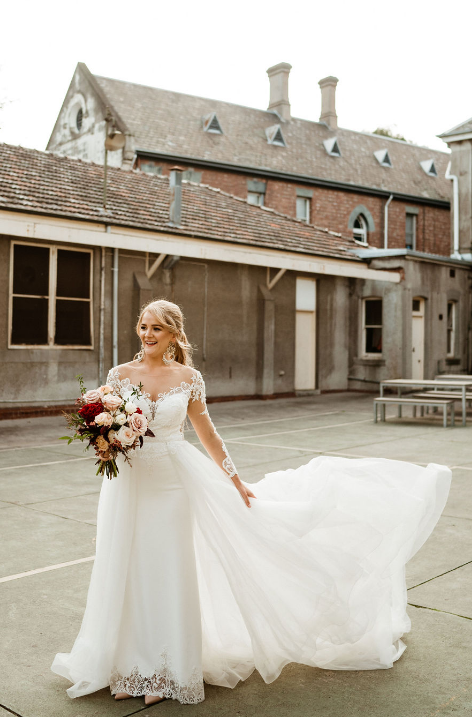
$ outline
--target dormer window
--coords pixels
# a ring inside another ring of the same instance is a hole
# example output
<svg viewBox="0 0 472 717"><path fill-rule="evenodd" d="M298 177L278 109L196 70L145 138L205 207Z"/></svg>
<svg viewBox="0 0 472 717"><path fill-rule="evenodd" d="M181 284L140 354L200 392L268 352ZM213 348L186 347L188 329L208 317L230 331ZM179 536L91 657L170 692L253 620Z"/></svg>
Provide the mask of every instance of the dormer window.
<svg viewBox="0 0 472 717"><path fill-rule="evenodd" d="M392 167L392 163L387 149L381 149L383 150L378 150L374 152L374 155L377 160L381 166L386 167Z"/></svg>
<svg viewBox="0 0 472 717"><path fill-rule="evenodd" d="M279 124L267 128L265 130L268 143L271 144L285 147L286 145L282 132L281 127Z"/></svg>
<svg viewBox="0 0 472 717"><path fill-rule="evenodd" d="M368 229L366 220L362 214L359 214L354 221L353 230L353 237L356 242L363 245L367 245L367 233Z"/></svg>
<svg viewBox="0 0 472 717"><path fill-rule="evenodd" d="M83 110L84 109L80 108L79 109L76 116L76 126L79 133L82 128L83 120Z"/></svg>
<svg viewBox="0 0 472 717"><path fill-rule="evenodd" d="M323 141L324 146L326 151L330 156L339 157L341 156L340 148L339 147L337 137L334 137Z"/></svg>
<svg viewBox="0 0 472 717"><path fill-rule="evenodd" d="M212 133L223 134L221 126L217 117L216 113L213 112L203 117L203 128L205 132Z"/></svg>
<svg viewBox="0 0 472 717"><path fill-rule="evenodd" d="M420 164L425 173L429 175L430 176L436 177L438 176L436 168L433 159L428 159L430 160L425 160L420 162Z"/></svg>

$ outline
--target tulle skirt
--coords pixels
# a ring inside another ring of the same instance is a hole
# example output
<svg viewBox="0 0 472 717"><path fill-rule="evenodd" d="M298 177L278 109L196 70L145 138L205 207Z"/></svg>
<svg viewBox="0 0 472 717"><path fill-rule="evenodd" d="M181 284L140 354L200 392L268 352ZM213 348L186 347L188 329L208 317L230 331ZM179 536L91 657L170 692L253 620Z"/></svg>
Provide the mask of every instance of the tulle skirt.
<svg viewBox="0 0 472 717"><path fill-rule="evenodd" d="M188 704L204 700L203 682L232 688L256 669L267 683L274 681L288 662L335 670L389 669L406 648L400 637L411 628L406 609L405 565L431 533L445 505L452 477L448 468L433 463L424 468L395 460L319 457L298 468L271 473L250 488L257 497L247 509L232 482L221 469L186 440L157 444L133 459L133 467L121 465L118 478L103 481L98 510L97 551L81 630L71 652L57 654L51 669L74 683L67 691L70 697L85 695L111 684L112 692L162 695Z"/></svg>

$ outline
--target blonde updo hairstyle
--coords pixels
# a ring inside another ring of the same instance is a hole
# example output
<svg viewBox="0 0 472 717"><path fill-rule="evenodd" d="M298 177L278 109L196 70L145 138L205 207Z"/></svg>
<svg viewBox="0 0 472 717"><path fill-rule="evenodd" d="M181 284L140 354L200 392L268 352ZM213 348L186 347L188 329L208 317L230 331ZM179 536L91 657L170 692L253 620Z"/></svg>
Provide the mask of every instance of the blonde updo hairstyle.
<svg viewBox="0 0 472 717"><path fill-rule="evenodd" d="M159 299L151 302L143 307L140 313L136 328L138 336L143 316L146 311L150 312L161 326L173 334L175 339L175 353L174 360L179 363L186 366L193 366L191 355L193 349L187 338L183 328L184 324L184 319L183 314L179 306L171 302L164 299ZM140 355L137 353L135 359Z"/></svg>

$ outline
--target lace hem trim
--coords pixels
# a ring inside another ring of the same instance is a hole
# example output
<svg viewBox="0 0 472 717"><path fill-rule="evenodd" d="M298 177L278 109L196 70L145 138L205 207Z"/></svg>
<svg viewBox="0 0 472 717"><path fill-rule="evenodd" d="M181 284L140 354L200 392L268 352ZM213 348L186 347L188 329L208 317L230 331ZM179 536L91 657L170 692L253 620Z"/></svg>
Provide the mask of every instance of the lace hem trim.
<svg viewBox="0 0 472 717"><path fill-rule="evenodd" d="M162 657L162 666L154 671L152 675L146 676L141 674L138 667L134 667L129 675L125 676L121 675L115 666L110 679L110 687L112 695L120 692L124 692L134 697L146 695L158 696L177 700L182 704L196 704L204 701L204 688L201 670L195 668L188 683L184 685L179 683L169 664L168 657L165 653Z"/></svg>

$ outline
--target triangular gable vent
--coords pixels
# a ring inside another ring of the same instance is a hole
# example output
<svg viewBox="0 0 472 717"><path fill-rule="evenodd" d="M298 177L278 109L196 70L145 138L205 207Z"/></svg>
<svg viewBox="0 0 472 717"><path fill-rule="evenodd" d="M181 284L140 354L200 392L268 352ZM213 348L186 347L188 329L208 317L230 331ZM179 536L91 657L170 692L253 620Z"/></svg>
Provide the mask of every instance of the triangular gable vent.
<svg viewBox="0 0 472 717"><path fill-rule="evenodd" d="M203 128L205 132L223 134L221 126L217 117L216 113L211 113L203 118Z"/></svg>
<svg viewBox="0 0 472 717"><path fill-rule="evenodd" d="M286 146L286 144L282 132L280 125L273 125L265 130L268 143L280 146Z"/></svg>
<svg viewBox="0 0 472 717"><path fill-rule="evenodd" d="M340 149L338 144L337 137L335 137L323 141L324 146L327 152L331 156L340 157L341 155Z"/></svg>
<svg viewBox="0 0 472 717"><path fill-rule="evenodd" d="M388 167L392 167L392 163L387 149L381 149L383 150L378 150L374 152L374 155L377 160L381 166Z"/></svg>
<svg viewBox="0 0 472 717"><path fill-rule="evenodd" d="M430 176L436 177L438 176L436 168L434 162L435 161L431 159L429 160L425 160L420 162L420 164L425 173L429 175Z"/></svg>

